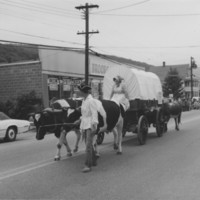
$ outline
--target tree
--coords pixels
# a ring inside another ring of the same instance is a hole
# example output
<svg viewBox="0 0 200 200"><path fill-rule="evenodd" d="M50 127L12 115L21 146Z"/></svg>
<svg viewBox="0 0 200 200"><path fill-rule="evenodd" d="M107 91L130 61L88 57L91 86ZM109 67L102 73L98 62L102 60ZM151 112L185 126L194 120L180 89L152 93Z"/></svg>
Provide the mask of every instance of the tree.
<svg viewBox="0 0 200 200"><path fill-rule="evenodd" d="M165 79L164 78L163 91L163 96L165 97L169 97L169 94L173 94L173 97L176 99L183 97L184 93L183 95L183 81L180 77L177 70L175 69L170 68L170 70L167 75Z"/></svg>
<svg viewBox="0 0 200 200"><path fill-rule="evenodd" d="M32 113L41 111L43 109L43 105L42 100L36 93L35 91L31 91L30 93L20 95L15 99L9 100L6 102L0 102L0 112L2 112L6 113L9 117L19 119L28 119L29 115Z"/></svg>
<svg viewBox="0 0 200 200"><path fill-rule="evenodd" d="M37 106L42 107L42 99L39 97L37 95L35 91L31 91L31 92L27 94L23 94L19 96L18 97L16 100L14 118L19 119L28 119L29 114L36 111L35 109Z"/></svg>

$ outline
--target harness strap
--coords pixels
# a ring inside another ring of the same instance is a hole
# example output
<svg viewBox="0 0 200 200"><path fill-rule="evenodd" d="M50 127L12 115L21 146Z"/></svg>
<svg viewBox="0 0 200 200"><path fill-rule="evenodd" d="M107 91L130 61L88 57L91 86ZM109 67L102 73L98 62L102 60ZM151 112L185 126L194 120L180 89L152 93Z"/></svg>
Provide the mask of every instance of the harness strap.
<svg viewBox="0 0 200 200"><path fill-rule="evenodd" d="M41 128L45 127L58 126L77 126L73 123L58 123L60 124L56 124L46 125L40 126Z"/></svg>

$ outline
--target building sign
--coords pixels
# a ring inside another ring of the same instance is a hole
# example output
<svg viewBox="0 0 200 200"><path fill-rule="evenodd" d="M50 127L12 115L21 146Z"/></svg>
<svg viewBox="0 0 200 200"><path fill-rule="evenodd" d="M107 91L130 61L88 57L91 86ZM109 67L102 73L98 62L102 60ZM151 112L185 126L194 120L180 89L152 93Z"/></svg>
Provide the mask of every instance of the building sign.
<svg viewBox="0 0 200 200"><path fill-rule="evenodd" d="M71 84L73 85L77 85L81 84L82 80L83 79L71 79Z"/></svg>
<svg viewBox="0 0 200 200"><path fill-rule="evenodd" d="M74 91L79 91L77 87L79 85L82 83L82 79L71 79L71 84L73 87Z"/></svg>
<svg viewBox="0 0 200 200"><path fill-rule="evenodd" d="M50 92L51 91L58 91L58 83L59 85L58 80L57 78L48 78L48 83Z"/></svg>
<svg viewBox="0 0 200 200"><path fill-rule="evenodd" d="M91 74L93 75L104 76L105 73L109 67L108 65L93 63L91 65Z"/></svg>

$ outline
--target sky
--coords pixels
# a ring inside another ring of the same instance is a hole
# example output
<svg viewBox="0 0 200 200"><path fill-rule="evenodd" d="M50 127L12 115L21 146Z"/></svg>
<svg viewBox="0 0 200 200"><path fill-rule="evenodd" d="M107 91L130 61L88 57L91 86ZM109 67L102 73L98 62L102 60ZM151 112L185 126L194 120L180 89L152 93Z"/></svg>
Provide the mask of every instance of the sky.
<svg viewBox="0 0 200 200"><path fill-rule="evenodd" d="M90 49L103 54L114 55L154 65L159 67L165 61L167 65L186 64L190 64L190 58L193 57L199 68L200 66L200 0L87 0L89 1L78 0L0 0L0 40L38 44L78 48L84 48L85 44L85 36L76 33L85 31L85 23L83 10L76 9L77 6L84 6L86 3L100 6L96 8L89 9L89 31L99 31L99 34L90 34L89 43Z"/></svg>

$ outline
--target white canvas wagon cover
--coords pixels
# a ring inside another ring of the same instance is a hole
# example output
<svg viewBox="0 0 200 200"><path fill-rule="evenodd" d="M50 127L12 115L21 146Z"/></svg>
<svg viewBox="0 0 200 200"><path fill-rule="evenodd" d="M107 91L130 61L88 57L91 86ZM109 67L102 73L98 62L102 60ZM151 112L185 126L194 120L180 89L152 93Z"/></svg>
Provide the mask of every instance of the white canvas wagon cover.
<svg viewBox="0 0 200 200"><path fill-rule="evenodd" d="M144 100L158 100L161 104L162 98L162 86L159 77L155 74L150 72L146 72L141 70L133 69L135 68L130 68L123 66L119 66L117 67L112 67L107 70L104 77L103 82L103 98L105 99L109 99L110 97L113 85L114 85L113 78L119 75L120 76L124 79L124 83L129 96L129 100L139 99Z"/></svg>

